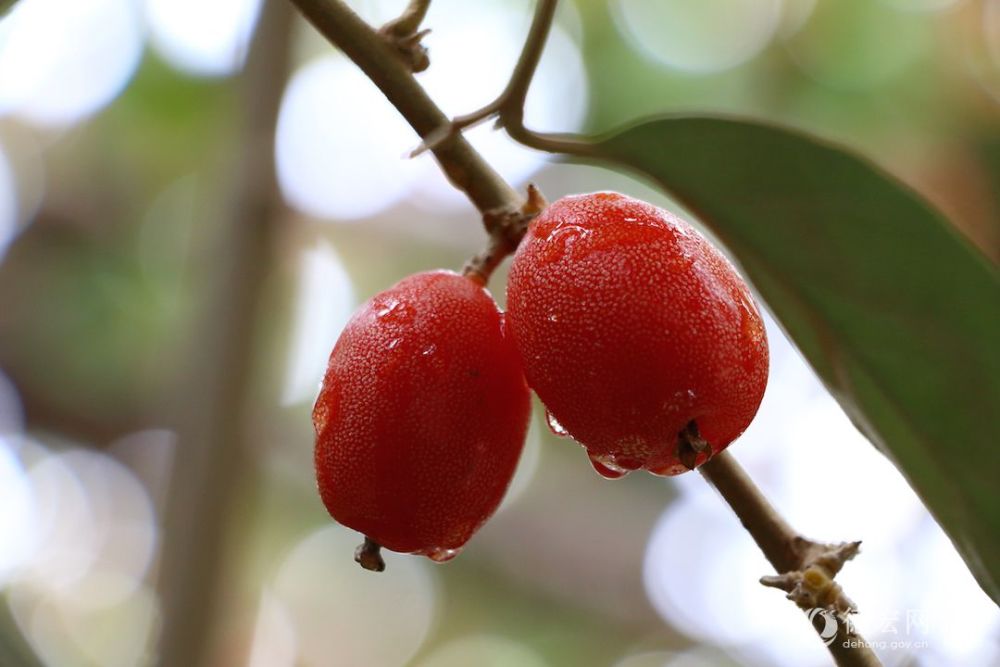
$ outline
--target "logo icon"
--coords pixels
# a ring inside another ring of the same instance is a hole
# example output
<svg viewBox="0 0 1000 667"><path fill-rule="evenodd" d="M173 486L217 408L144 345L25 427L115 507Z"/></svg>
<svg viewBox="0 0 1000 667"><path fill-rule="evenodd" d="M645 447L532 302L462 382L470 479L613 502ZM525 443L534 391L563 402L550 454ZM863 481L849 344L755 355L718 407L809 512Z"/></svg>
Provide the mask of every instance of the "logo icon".
<svg viewBox="0 0 1000 667"><path fill-rule="evenodd" d="M829 646L837 636L839 624L835 611L823 608L812 608L806 612L808 620L816 626L819 624L814 620L818 616L823 619L822 627L818 629L819 634L824 643Z"/></svg>

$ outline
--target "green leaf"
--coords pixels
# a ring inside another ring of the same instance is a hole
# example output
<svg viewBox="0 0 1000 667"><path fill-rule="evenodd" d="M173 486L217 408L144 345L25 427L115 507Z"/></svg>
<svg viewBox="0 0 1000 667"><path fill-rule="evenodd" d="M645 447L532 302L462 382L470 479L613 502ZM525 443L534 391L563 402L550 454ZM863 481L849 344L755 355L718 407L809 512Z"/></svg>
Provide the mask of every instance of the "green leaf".
<svg viewBox="0 0 1000 667"><path fill-rule="evenodd" d="M996 499L1000 442L997 411L1000 406L1000 272L916 194L862 158L798 133L753 123L713 118L667 118L647 122L604 138L585 149L586 157L618 164L653 180L699 218L725 243L784 327L855 423L900 469L957 546L976 577L994 601L1000 601L1000 504ZM839 480L829 488L849 488L850 480ZM872 511L877 513L879 498L871 498Z"/></svg>

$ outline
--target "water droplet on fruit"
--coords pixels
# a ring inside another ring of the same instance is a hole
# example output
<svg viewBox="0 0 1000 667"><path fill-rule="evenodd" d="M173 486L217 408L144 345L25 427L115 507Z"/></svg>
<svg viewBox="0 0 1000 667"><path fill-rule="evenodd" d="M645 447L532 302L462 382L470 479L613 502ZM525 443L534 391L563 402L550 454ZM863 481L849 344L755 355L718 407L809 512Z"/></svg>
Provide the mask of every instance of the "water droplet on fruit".
<svg viewBox="0 0 1000 667"><path fill-rule="evenodd" d="M461 548L455 548L451 549L445 548L432 548L425 552L426 556L435 562L442 563L452 560L460 554L462 550Z"/></svg>
<svg viewBox="0 0 1000 667"><path fill-rule="evenodd" d="M740 292L740 304L745 313L746 316L753 317L755 309L750 299L749 295L744 292Z"/></svg>
<svg viewBox="0 0 1000 667"><path fill-rule="evenodd" d="M554 262L559 260L569 251L575 242L590 235L590 230L584 228L576 225L568 224L570 225L561 225L552 230L546 238L547 245L544 260L548 262Z"/></svg>
<svg viewBox="0 0 1000 667"><path fill-rule="evenodd" d="M424 348L421 353L422 356L429 356L433 354L436 350L436 344L431 344Z"/></svg>
<svg viewBox="0 0 1000 667"><path fill-rule="evenodd" d="M412 308L405 303L395 298L388 298L380 304L376 312L376 318L380 320L386 320L396 322L404 322L412 319Z"/></svg>
<svg viewBox="0 0 1000 667"><path fill-rule="evenodd" d="M599 455L587 452L592 465L596 472L607 479L617 479L623 477L631 471L616 464L613 455Z"/></svg>
<svg viewBox="0 0 1000 667"><path fill-rule="evenodd" d="M380 318L388 315L401 306L399 299L389 299L383 303L381 307L376 312L376 316Z"/></svg>
<svg viewBox="0 0 1000 667"><path fill-rule="evenodd" d="M697 396L695 391L691 389L675 391L663 404L663 410L671 412L677 412L683 410L688 410L695 405Z"/></svg>
<svg viewBox="0 0 1000 667"><path fill-rule="evenodd" d="M569 433L553 415L546 409L546 421L549 428L552 433L557 436L566 438L571 437Z"/></svg>
<svg viewBox="0 0 1000 667"><path fill-rule="evenodd" d="M391 350L397 347L402 339L396 338L388 342L387 349Z"/></svg>

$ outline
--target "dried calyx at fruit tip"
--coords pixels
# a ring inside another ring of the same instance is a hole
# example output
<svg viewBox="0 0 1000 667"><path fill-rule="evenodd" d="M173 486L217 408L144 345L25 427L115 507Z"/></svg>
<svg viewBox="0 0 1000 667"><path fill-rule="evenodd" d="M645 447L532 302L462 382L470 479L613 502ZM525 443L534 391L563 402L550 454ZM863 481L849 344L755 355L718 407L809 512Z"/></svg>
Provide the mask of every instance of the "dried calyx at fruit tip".
<svg viewBox="0 0 1000 667"><path fill-rule="evenodd" d="M381 545L370 538L366 536L363 543L355 550L355 560L362 568L370 571L381 572L385 570L385 563L381 553Z"/></svg>

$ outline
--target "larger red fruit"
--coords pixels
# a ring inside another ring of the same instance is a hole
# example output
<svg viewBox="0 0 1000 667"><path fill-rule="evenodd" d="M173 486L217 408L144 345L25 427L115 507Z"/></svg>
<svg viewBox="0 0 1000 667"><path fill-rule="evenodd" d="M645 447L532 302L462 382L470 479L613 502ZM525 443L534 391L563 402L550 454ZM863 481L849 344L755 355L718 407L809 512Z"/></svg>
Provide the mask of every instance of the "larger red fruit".
<svg viewBox="0 0 1000 667"><path fill-rule="evenodd" d="M332 517L381 545L398 552L419 553L440 561L453 557L499 505L515 469L524 442L530 411L529 393L516 352L504 335L502 316L490 295L474 281L452 272L438 271L414 275L372 298L355 313L335 345L313 415L316 432L315 465L321 497Z"/></svg>
<svg viewBox="0 0 1000 667"><path fill-rule="evenodd" d="M586 447L597 471L611 478L642 467L657 474L674 475L699 465L733 441L749 425L761 401L768 374L768 348L761 317L746 285L725 257L686 223L666 211L620 194L606 192L562 198L533 221L513 260L508 285L508 326L522 357L527 380L548 409L554 430L566 432ZM708 443L700 452L683 451L697 433Z"/></svg>

